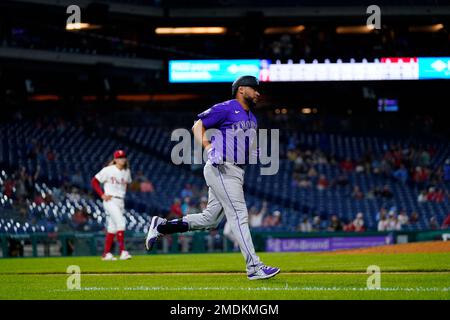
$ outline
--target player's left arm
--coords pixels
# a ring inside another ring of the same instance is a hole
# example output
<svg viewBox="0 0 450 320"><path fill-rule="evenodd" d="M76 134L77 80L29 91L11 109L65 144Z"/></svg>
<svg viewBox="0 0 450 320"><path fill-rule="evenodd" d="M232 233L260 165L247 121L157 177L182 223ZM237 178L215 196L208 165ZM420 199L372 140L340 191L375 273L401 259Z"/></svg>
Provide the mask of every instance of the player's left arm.
<svg viewBox="0 0 450 320"><path fill-rule="evenodd" d="M128 169L127 181L125 182L127 183L126 186L126 190L128 190L131 185L132 181L132 178L131 171L132 170Z"/></svg>
<svg viewBox="0 0 450 320"><path fill-rule="evenodd" d="M205 133L206 129L201 119L197 120L192 128L192 129L194 136L195 141L200 144L207 150L211 147L211 143L206 137Z"/></svg>

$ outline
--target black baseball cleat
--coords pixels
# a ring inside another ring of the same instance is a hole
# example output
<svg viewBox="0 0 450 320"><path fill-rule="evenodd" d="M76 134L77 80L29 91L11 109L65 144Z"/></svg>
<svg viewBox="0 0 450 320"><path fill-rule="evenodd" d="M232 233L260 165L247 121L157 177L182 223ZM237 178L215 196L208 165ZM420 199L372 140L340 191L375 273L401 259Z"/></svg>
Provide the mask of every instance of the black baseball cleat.
<svg viewBox="0 0 450 320"><path fill-rule="evenodd" d="M167 220L159 217L158 216L154 216L151 221L151 222L147 235L145 242L145 246L147 251L151 251L153 247L157 240L163 236L157 229L158 226L163 223L167 222Z"/></svg>

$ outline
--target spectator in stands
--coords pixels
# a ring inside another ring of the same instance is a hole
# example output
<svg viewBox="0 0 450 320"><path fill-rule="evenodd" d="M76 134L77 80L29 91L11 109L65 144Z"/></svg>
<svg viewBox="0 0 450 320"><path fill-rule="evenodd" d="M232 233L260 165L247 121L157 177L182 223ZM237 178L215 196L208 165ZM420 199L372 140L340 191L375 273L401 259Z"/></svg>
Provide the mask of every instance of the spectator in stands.
<svg viewBox="0 0 450 320"><path fill-rule="evenodd" d="M439 229L439 226L436 216L432 216L429 221L429 229L431 230L435 230Z"/></svg>
<svg viewBox="0 0 450 320"><path fill-rule="evenodd" d="M73 187L71 190L71 191L67 196L71 202L77 202L81 200L81 198L79 190L77 188Z"/></svg>
<svg viewBox="0 0 450 320"><path fill-rule="evenodd" d="M309 169L307 174L308 178L311 178L309 179L317 177L318 174L316 168L315 170L314 166L311 166Z"/></svg>
<svg viewBox="0 0 450 320"><path fill-rule="evenodd" d="M297 151L294 147L293 149L288 150L286 156L287 154L287 159L294 162L295 161L296 161L298 154L297 155Z"/></svg>
<svg viewBox="0 0 450 320"><path fill-rule="evenodd" d="M14 175L10 176L12 177L7 178L3 186L3 190L2 191L4 195L5 195L9 198L13 198L14 194L15 182Z"/></svg>
<svg viewBox="0 0 450 320"><path fill-rule="evenodd" d="M186 184L184 188L182 189L181 193L181 197L184 198L188 197L191 198L193 196L192 187L190 184Z"/></svg>
<svg viewBox="0 0 450 320"><path fill-rule="evenodd" d="M417 185L420 189L423 189L424 188L427 181L428 181L429 175L429 171L425 168L423 168L419 166L417 166L413 174L412 179Z"/></svg>
<svg viewBox="0 0 450 320"><path fill-rule="evenodd" d="M390 211L389 214L389 216L387 228L386 230L389 231L397 231L401 230L402 227L399 221L398 222L398 218L394 211Z"/></svg>
<svg viewBox="0 0 450 320"><path fill-rule="evenodd" d="M325 175L321 174L319 178L317 184L317 189L320 191L324 190L328 188L329 184L328 180Z"/></svg>
<svg viewBox="0 0 450 320"><path fill-rule="evenodd" d="M422 190L418 196L417 200L420 204L421 203L427 202L427 192L426 190Z"/></svg>
<svg viewBox="0 0 450 320"><path fill-rule="evenodd" d="M151 193L155 191L152 183L153 182L149 181L145 176L144 179L141 183L140 181L140 192L145 193Z"/></svg>
<svg viewBox="0 0 450 320"><path fill-rule="evenodd" d="M409 218L405 210L401 210L398 216L398 220L401 226L405 225L409 223Z"/></svg>
<svg viewBox="0 0 450 320"><path fill-rule="evenodd" d="M399 168L398 169L394 171L393 176L396 180L404 184L407 182L408 178L408 172L404 164L401 164Z"/></svg>
<svg viewBox="0 0 450 320"><path fill-rule="evenodd" d="M319 215L315 215L312 222L312 231L317 232L321 231L322 229L322 223L321 219Z"/></svg>
<svg viewBox="0 0 450 320"><path fill-rule="evenodd" d="M265 215L263 219L262 224L261 226L264 227L270 227L272 225L273 215L269 213Z"/></svg>
<svg viewBox="0 0 450 320"><path fill-rule="evenodd" d="M300 224L298 225L297 230L301 232L312 232L313 228L312 225L309 220L308 217L305 216Z"/></svg>
<svg viewBox="0 0 450 320"><path fill-rule="evenodd" d="M370 189L365 195L365 198L369 200L372 200L376 198L375 195L374 189Z"/></svg>
<svg viewBox="0 0 450 320"><path fill-rule="evenodd" d="M427 150L423 150L420 155L419 164L420 166L427 167L430 165L431 156L429 152Z"/></svg>
<svg viewBox="0 0 450 320"><path fill-rule="evenodd" d="M445 201L445 197L446 195L443 189L437 189L434 195L433 201L438 202L443 202Z"/></svg>
<svg viewBox="0 0 450 320"><path fill-rule="evenodd" d="M364 194L360 189L360 187L356 185L355 187L354 185L353 191L351 195L353 199L358 200L360 200L364 199Z"/></svg>
<svg viewBox="0 0 450 320"><path fill-rule="evenodd" d="M260 211L259 212L255 206L251 207L249 211L249 226L253 228L258 228L262 226L263 226L263 220L265 215L267 211L267 202L263 201L262 207Z"/></svg>
<svg viewBox="0 0 450 320"><path fill-rule="evenodd" d="M44 202L45 204L49 204L53 202L54 202L52 194L49 192L50 193L46 193L44 196Z"/></svg>
<svg viewBox="0 0 450 320"><path fill-rule="evenodd" d="M355 232L364 232L365 230L363 214L364 213L361 212L357 213L356 218L352 221L353 229Z"/></svg>
<svg viewBox="0 0 450 320"><path fill-rule="evenodd" d="M435 187L430 187L428 190L428 191L426 195L426 200L429 201L435 201L436 194L436 190Z"/></svg>
<svg viewBox="0 0 450 320"><path fill-rule="evenodd" d="M298 187L303 188L310 188L312 187L312 183L307 177L303 176L301 177L300 178L298 182Z"/></svg>
<svg viewBox="0 0 450 320"><path fill-rule="evenodd" d="M208 201L208 198L203 196L204 197L201 197L199 206L199 210L202 212L206 209Z"/></svg>
<svg viewBox="0 0 450 320"><path fill-rule="evenodd" d="M338 231L342 231L343 227L342 228L342 224L338 216L334 214L333 216L332 214L327 230L328 231L334 232Z"/></svg>
<svg viewBox="0 0 450 320"><path fill-rule="evenodd" d="M281 212L277 210L272 213L273 217L272 223L274 227L281 226Z"/></svg>
<svg viewBox="0 0 450 320"><path fill-rule="evenodd" d="M382 167L381 163L379 159L373 159L373 161L371 163L372 173L376 175L378 175L382 173Z"/></svg>
<svg viewBox="0 0 450 320"><path fill-rule="evenodd" d="M256 207L252 206L249 210L249 226L252 228L258 228L262 226L263 224L263 220L264 216L259 213Z"/></svg>
<svg viewBox="0 0 450 320"><path fill-rule="evenodd" d="M377 230L381 232L386 231L387 231L389 224L388 220L387 219L386 214L382 213L378 222Z"/></svg>
<svg viewBox="0 0 450 320"><path fill-rule="evenodd" d="M183 217L183 213L181 207L181 202L179 198L175 198L174 202L173 203L170 208L169 214L167 218L169 220Z"/></svg>
<svg viewBox="0 0 450 320"><path fill-rule="evenodd" d="M351 159L351 158L348 157L340 163L340 168L345 172L352 172L354 168L354 165Z"/></svg>
<svg viewBox="0 0 450 320"><path fill-rule="evenodd" d="M410 218L409 219L409 224L414 224L418 223L419 219L419 216L417 212L415 211L414 210L411 214Z"/></svg>
<svg viewBox="0 0 450 320"><path fill-rule="evenodd" d="M39 193L36 193L33 199L33 202L38 206L44 203L44 199L43 194Z"/></svg>
<svg viewBox="0 0 450 320"><path fill-rule="evenodd" d="M377 221L381 220L382 215L383 216L386 216L387 214L387 212L386 208L382 207L381 207L379 211L375 214L375 218Z"/></svg>
<svg viewBox="0 0 450 320"><path fill-rule="evenodd" d="M268 215L264 218L263 223L263 227L276 227L280 225L281 223L281 212L277 210L270 215Z"/></svg>
<svg viewBox="0 0 450 320"><path fill-rule="evenodd" d="M191 209L191 198L186 196L187 197L184 197L182 205L181 203L181 208L183 216L184 216L190 213Z"/></svg>
<svg viewBox="0 0 450 320"><path fill-rule="evenodd" d="M445 218L441 227L443 229L449 229L450 227L450 213L449 213L446 218Z"/></svg>
<svg viewBox="0 0 450 320"><path fill-rule="evenodd" d="M304 160L302 155L301 154L295 159L294 164L294 172L301 174L307 174L308 170L308 166L307 164Z"/></svg>
<svg viewBox="0 0 450 320"><path fill-rule="evenodd" d="M341 229L345 232L354 232L355 230L355 228L353 224L353 221L347 222L349 221L345 218L342 219L342 223L343 229Z"/></svg>
<svg viewBox="0 0 450 320"><path fill-rule="evenodd" d="M390 207L388 213L389 218L392 214L397 214L397 207L394 205Z"/></svg>
<svg viewBox="0 0 450 320"><path fill-rule="evenodd" d="M365 165L363 161L361 160L356 164L355 171L355 172L360 174L365 172Z"/></svg>
<svg viewBox="0 0 450 320"><path fill-rule="evenodd" d="M324 153L319 151L318 157L317 159L317 163L319 164L328 165L329 163L328 159Z"/></svg>
<svg viewBox="0 0 450 320"><path fill-rule="evenodd" d="M25 184L25 179L24 175L21 175L16 181L15 186L16 190L15 192L18 198L26 198L28 195L27 190Z"/></svg>

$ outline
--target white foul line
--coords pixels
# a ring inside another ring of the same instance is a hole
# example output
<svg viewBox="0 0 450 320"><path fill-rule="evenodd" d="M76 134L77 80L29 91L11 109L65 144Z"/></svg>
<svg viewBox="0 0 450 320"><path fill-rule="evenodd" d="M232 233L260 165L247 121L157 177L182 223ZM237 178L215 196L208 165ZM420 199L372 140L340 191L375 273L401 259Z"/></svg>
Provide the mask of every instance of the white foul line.
<svg viewBox="0 0 450 320"><path fill-rule="evenodd" d="M145 286L131 287L85 287L78 290L71 290L67 289L63 290L49 290L55 292L92 291L363 291L372 292L376 291L391 292L450 292L450 287L439 288L435 287L390 287L375 289L369 289L366 287L290 287L287 285L284 287L157 287L149 287Z"/></svg>

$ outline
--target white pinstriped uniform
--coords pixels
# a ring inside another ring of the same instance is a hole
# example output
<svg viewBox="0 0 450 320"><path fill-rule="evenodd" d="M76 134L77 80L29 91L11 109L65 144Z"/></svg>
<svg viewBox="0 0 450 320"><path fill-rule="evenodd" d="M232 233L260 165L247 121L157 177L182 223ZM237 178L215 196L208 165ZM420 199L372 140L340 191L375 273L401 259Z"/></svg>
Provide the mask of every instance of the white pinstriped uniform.
<svg viewBox="0 0 450 320"><path fill-rule="evenodd" d="M118 231L125 231L126 223L124 216L125 209L124 202L127 186L132 181L131 177L131 173L129 169L124 169L120 170L116 165L112 165L105 167L94 176L98 181L103 184L104 193L113 197L108 201L103 201L104 208L106 212L107 220L107 233L115 233Z"/></svg>

